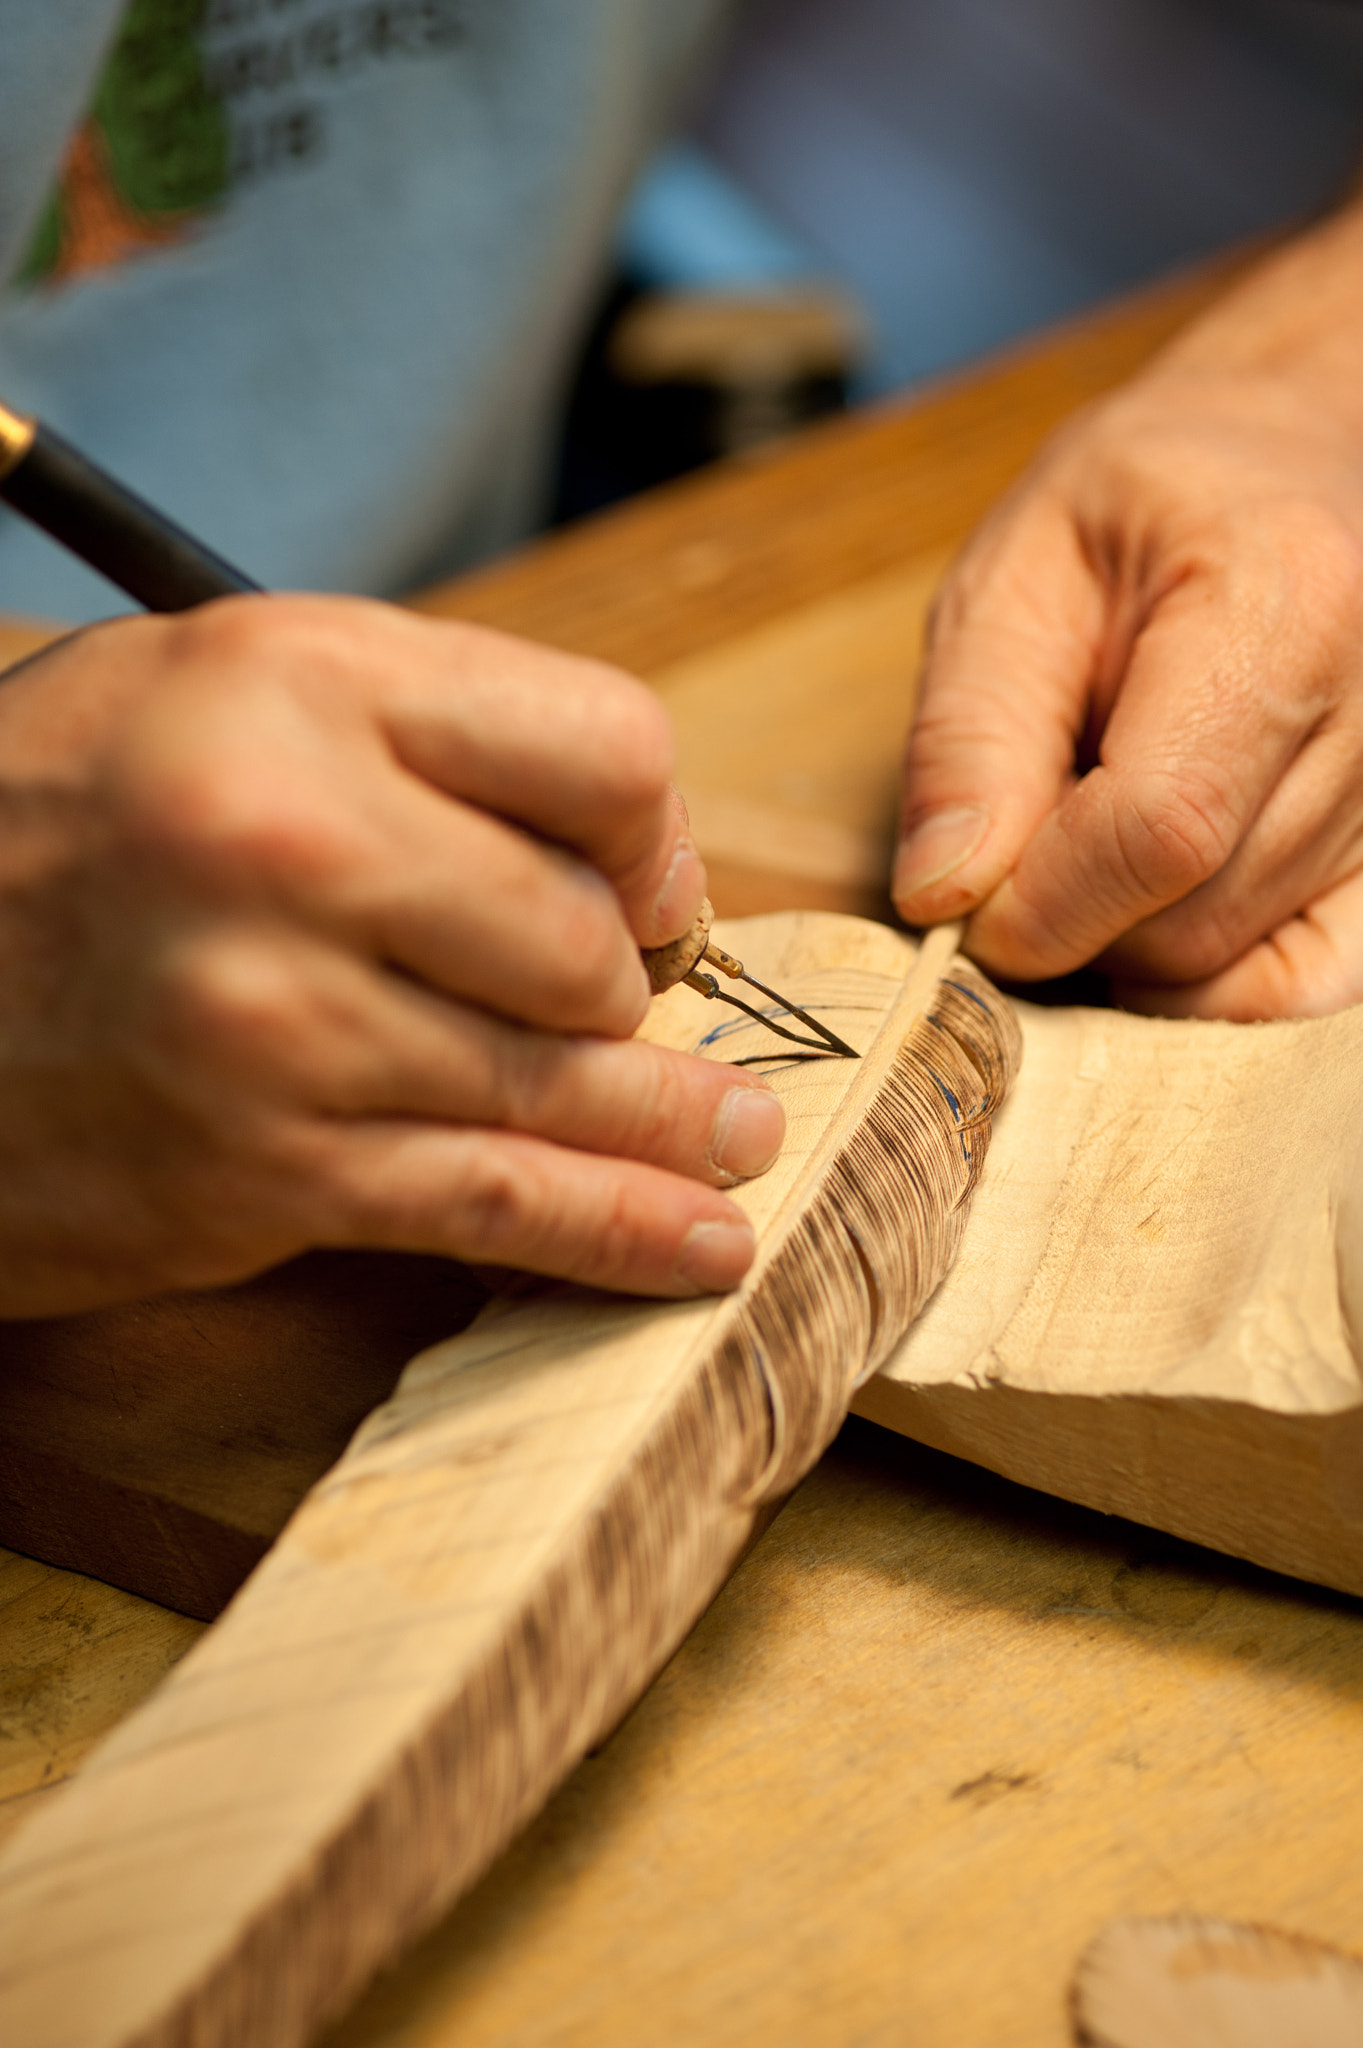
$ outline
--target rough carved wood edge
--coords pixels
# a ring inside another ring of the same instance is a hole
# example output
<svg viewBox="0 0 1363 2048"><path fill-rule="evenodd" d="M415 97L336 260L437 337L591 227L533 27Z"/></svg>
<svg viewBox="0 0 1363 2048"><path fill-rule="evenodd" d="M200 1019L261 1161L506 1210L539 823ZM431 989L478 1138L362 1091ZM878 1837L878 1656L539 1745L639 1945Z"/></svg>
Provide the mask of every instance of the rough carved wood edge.
<svg viewBox="0 0 1363 2048"><path fill-rule="evenodd" d="M793 1137L781 1170L746 1193L759 1230L759 1258L747 1285L727 1301L639 1305L552 1287L501 1299L462 1337L416 1360L214 1629L0 1859L0 2036L40 2048L296 2046L473 1881L574 1762L631 1702L723 1580L763 1505L791 1488L839 1425L853 1387L889 1348L951 1259L1017 1045L1010 1008L936 933L921 948L857 920L794 917L742 935L747 957L869 1044L863 1060L784 1066ZM716 1036L701 1000L681 991L680 1042ZM747 1047L780 1048L746 1023Z"/></svg>
<svg viewBox="0 0 1363 2048"><path fill-rule="evenodd" d="M1348 1593L1363 1594L1363 1035L1363 1007L1326 1017L1254 1026L1018 1006L1026 1049L1016 1090L998 1121L990 1168L959 1263L878 1378L857 1395L859 1413L1020 1481Z"/></svg>

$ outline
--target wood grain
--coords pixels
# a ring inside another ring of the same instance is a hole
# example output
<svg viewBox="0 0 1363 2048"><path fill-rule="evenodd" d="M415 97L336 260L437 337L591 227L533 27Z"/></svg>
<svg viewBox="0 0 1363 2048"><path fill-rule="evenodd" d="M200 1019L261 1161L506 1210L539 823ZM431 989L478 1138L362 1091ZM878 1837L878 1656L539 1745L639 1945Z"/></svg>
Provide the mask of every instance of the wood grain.
<svg viewBox="0 0 1363 2048"><path fill-rule="evenodd" d="M0 1328L0 1530L8 1544L72 1569L89 1571L191 1616L212 1620L266 1551L304 1493L333 1463L364 1416L390 1393L402 1367L418 1349L465 1326L486 1298L487 1286L452 1261L395 1254L317 1253L210 1297L184 1293L93 1315L8 1324Z"/></svg>
<svg viewBox="0 0 1363 2048"><path fill-rule="evenodd" d="M475 619L650 674L782 615L793 602L809 602L901 565L908 556L953 547L1020 472L1059 420L1129 376L1263 251L1258 243L1151 288L914 393L706 471L525 549L509 561L428 592L414 601L423 611Z"/></svg>
<svg viewBox="0 0 1363 2048"><path fill-rule="evenodd" d="M18 1801L40 1798L70 1773L90 1749L183 1655L203 1631L196 1623L99 1583L56 1572L29 1558L0 1550L0 1634L5 1648L0 1673L0 1835L9 1832L19 1817Z"/></svg>
<svg viewBox="0 0 1363 2048"><path fill-rule="evenodd" d="M258 1560L308 1487L332 1463L365 1413L388 1395L404 1362L423 1346L464 1326L486 1290L450 1262L373 1254L326 1254L295 1262L246 1286L77 1317L3 1327L5 1398L0 1408L0 1540L70 1569L94 1573L199 1618L212 1619ZM884 905L896 776L924 617L945 557L935 553L838 596L803 605L696 663L677 663L657 680L675 722L697 835L721 910L807 907L873 913Z"/></svg>
<svg viewBox="0 0 1363 2048"><path fill-rule="evenodd" d="M1356 1814L1363 1791L1363 1608L1100 1515L1063 1505L858 1421L814 1470L621 1729L571 1780L465 1903L328 2038L326 2048L742 2048L760 2041L837 2048L1067 2048L1069 1986L1080 1951L1113 1917L1193 1911L1279 1925L1346 1948L1359 1946L1363 1897Z"/></svg>
<svg viewBox="0 0 1363 2048"><path fill-rule="evenodd" d="M720 911L732 915L799 904L889 918L888 880L897 810L899 764L912 713L915 683L928 609L949 557L931 550L844 591L792 606L783 616L736 635L722 646L671 664L649 678L668 709L677 737L679 783L686 794L698 845L711 869L712 891ZM783 900L758 905L751 898L755 876L764 876Z"/></svg>
<svg viewBox="0 0 1363 2048"><path fill-rule="evenodd" d="M963 1256L935 1300L858 1403L860 1413L1017 1479L1345 1591L1363 1594L1363 1385L1358 1366L1363 1264L1358 1198L1363 1150L1363 1008L1326 1018L1262 1025L1175 1021L1018 1005L1026 1051Z"/></svg>
<svg viewBox="0 0 1363 2048"><path fill-rule="evenodd" d="M1082 1956L1073 1991L1076 2030L1083 2048L1263 2048L1352 2048L1363 2038L1363 1962L1336 1949L1276 1930L1186 1915L1118 1921L1102 1932Z"/></svg>
<svg viewBox="0 0 1363 2048"><path fill-rule="evenodd" d="M951 927L914 946L881 927L842 918L785 916L715 934L862 1049L861 1059L789 1059L764 1024L715 1009L682 985L655 1005L650 1036L714 1058L766 1059L788 1112L788 1142L772 1171L737 1193L759 1234L754 1269L733 1296L654 1304L544 1284L512 1288L463 1335L418 1358L295 1517L216 1628L64 1791L0 1851L0 2036L38 2048L296 2047L479 1874L586 1748L612 1726L709 1601L751 1533L756 1513L801 1478L843 1419L853 1388L891 1347L953 1256L1017 1045L1011 1011L954 952Z"/></svg>

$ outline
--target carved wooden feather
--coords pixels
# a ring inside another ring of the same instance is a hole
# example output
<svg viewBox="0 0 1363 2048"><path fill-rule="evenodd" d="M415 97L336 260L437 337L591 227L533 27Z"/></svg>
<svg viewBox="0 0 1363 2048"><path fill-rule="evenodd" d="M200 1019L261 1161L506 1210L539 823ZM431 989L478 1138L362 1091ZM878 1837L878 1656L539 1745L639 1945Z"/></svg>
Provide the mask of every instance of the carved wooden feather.
<svg viewBox="0 0 1363 2048"><path fill-rule="evenodd" d="M759 1231L758 1259L741 1291L725 1299L657 1305L529 1282L510 1287L466 1333L416 1359L200 1646L0 1857L0 2040L49 2048L296 2048L475 1879L590 1745L617 1721L722 1583L765 1506L790 1490L838 1428L854 1390L884 1359L950 1264L1018 1046L1010 1008L939 931L921 946L853 919L779 917L721 935L758 972L866 1050L861 1061L783 1061L778 1040L680 987L656 1005L649 1035L719 1057L767 1058L788 1106L790 1138L776 1169L740 1194Z"/></svg>

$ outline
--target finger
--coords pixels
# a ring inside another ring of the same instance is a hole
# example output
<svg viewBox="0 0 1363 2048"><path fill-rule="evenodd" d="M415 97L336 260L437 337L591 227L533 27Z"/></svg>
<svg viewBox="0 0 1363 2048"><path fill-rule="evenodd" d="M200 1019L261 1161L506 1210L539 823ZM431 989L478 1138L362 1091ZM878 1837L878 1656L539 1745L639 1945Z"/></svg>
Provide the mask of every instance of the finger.
<svg viewBox="0 0 1363 2048"><path fill-rule="evenodd" d="M344 1127L333 1136L322 1172L328 1188L325 1242L437 1253L471 1262L516 1267L613 1290L670 1298L726 1291L737 1284L753 1258L756 1237L746 1217L722 1195L647 1165L578 1153L520 1134L377 1123Z"/></svg>
<svg viewBox="0 0 1363 2048"><path fill-rule="evenodd" d="M655 695L617 669L466 623L428 620L366 599L276 596L225 601L159 624L172 665L195 678L194 702L203 717L215 677L226 702L239 706L244 686L273 696L273 714L287 741L291 718L315 734L319 718L367 759L366 743L378 739L415 779L578 852L616 885L639 944L654 944L678 936L693 919L705 884L693 851L678 857L684 834L667 791L674 751L669 721Z"/></svg>
<svg viewBox="0 0 1363 2048"><path fill-rule="evenodd" d="M358 1099L363 1114L390 1112L488 1124L541 1136L574 1149L639 1160L713 1185L728 1186L767 1171L780 1152L787 1127L782 1103L765 1081L722 1064L639 1041L620 1043L522 1030L476 1012L412 1017L418 994L414 991L397 1030L384 1032L381 1070L367 1075ZM453 1008L431 1002L427 1012Z"/></svg>
<svg viewBox="0 0 1363 2048"><path fill-rule="evenodd" d="M390 616L385 607L335 600L240 600L207 607L215 618L156 628L180 637L180 664L193 686L161 693L156 720L142 721L116 760L116 782L165 872L241 892L279 893L303 909L351 919L356 942L392 946L400 963L446 988L562 1028L628 1034L647 1005L647 984L622 900L587 860L475 802L463 802L402 763L375 710L377 657L387 647L386 686L395 703L425 707L428 728L441 708L464 701L433 658L449 651L434 627ZM660 767L634 775L635 888L659 928L684 928L695 916L705 879ZM590 796L608 806L594 765ZM563 756L562 780L572 781L572 762ZM625 695L644 695L622 678Z"/></svg>
<svg viewBox="0 0 1363 2048"><path fill-rule="evenodd" d="M1161 983L1202 981L1239 962L1252 946L1288 923L1304 904L1315 902L1363 861L1363 807L1358 798L1363 779L1363 735L1340 723L1317 732L1292 762L1228 860L1209 881L1124 934L1101 957L1101 966L1133 979Z"/></svg>
<svg viewBox="0 0 1363 2048"><path fill-rule="evenodd" d="M675 753L670 721L655 694L614 667L473 626L416 624L435 644L423 646L423 687L396 686L384 704L383 718L396 752L410 769L456 797L508 818L578 851L613 882L639 945L655 946L680 936L695 919L705 888L704 870L690 836L685 814L669 784Z"/></svg>
<svg viewBox="0 0 1363 2048"><path fill-rule="evenodd" d="M1221 872L1288 765L1328 710L1335 679L1316 660L1319 652L1292 569L1252 534L1231 535L1223 562L1190 575L1162 599L1135 641L1121 690L1102 738L1102 759L1036 830L1011 873L973 915L967 937L974 956L995 973L1022 978L1064 973L1099 954L1132 927Z"/></svg>
<svg viewBox="0 0 1363 2048"><path fill-rule="evenodd" d="M707 872L691 833L688 810L682 793L673 784L667 790L667 821L656 865L663 878L654 888L654 873L629 885L616 881L633 933L641 947L657 947L691 931L708 890Z"/></svg>
<svg viewBox="0 0 1363 2048"><path fill-rule="evenodd" d="M1069 788L1104 629L1104 593L1084 555L1067 507L1057 493L1037 490L1017 507L1004 507L983 531L948 582L936 609L903 779L901 838L892 885L896 906L909 922L932 923L972 909L1008 875L1028 839Z"/></svg>
<svg viewBox="0 0 1363 2048"><path fill-rule="evenodd" d="M452 805L416 783L388 795L386 828L376 838L371 863L348 872L344 898L332 907L341 928L374 956L403 968L435 987L534 1026L565 1032L628 1036L648 1007L649 989L640 954L615 891L602 875L582 859L465 805Z"/></svg>
<svg viewBox="0 0 1363 2048"><path fill-rule="evenodd" d="M457 996L547 1028L627 1036L648 1006L648 979L611 884L585 861L479 809L450 800L376 749L338 752L319 774L313 728L302 718L277 720L268 749L235 736L229 721L203 767L200 751L168 801L158 779L154 820L146 829L150 887L229 901L266 918L287 910L299 925Z"/></svg>
<svg viewBox="0 0 1363 2048"><path fill-rule="evenodd" d="M320 942L270 931L239 930L184 949L175 971L172 1041L165 1011L152 1043L176 1073L191 1067L205 1092L229 1101L249 1095L345 1117L404 1116L502 1127L538 1135L571 1148L636 1159L719 1186L764 1172L779 1153L786 1127L780 1100L761 1077L640 1041L620 1043L527 1030L380 972Z"/></svg>
<svg viewBox="0 0 1363 2048"><path fill-rule="evenodd" d="M158 1060L171 1074L194 1074L201 1094L227 1102L249 1097L346 1117L405 1116L500 1126L542 1136L571 1148L635 1158L718 1186L765 1172L779 1152L786 1128L782 1103L762 1078L638 1040L620 1043L529 1030L434 994L296 931L239 927L181 947L174 963L162 964L160 1012L155 1030L141 1029L142 1058Z"/></svg>
<svg viewBox="0 0 1363 2048"><path fill-rule="evenodd" d="M1180 1017L1220 1018L1244 1022L1332 1014L1363 1000L1363 875L1355 875L1282 925L1223 971L1193 982L1170 986L1115 978L1112 993L1122 1007L1146 1014Z"/></svg>
<svg viewBox="0 0 1363 2048"><path fill-rule="evenodd" d="M410 770L450 794L507 817L590 855L613 844L621 819L630 830L639 808L664 809L674 750L667 716L655 695L616 668L466 622L428 619L390 605L361 598L278 595L265 599L231 600L160 623L176 666L194 668L199 677L261 671L263 653L302 701L331 713L349 703L356 726L376 717L389 745Z"/></svg>

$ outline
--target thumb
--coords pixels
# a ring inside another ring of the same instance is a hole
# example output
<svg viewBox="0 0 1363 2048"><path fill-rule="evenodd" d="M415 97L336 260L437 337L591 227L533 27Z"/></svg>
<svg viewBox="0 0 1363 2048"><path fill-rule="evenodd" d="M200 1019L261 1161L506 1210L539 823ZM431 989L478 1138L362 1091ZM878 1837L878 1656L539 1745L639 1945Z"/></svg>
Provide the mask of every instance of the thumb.
<svg viewBox="0 0 1363 2048"><path fill-rule="evenodd" d="M1174 579L1137 632L1102 739L1101 758L1032 834L1014 868L972 918L968 935L972 955L997 975L1026 978L1065 973L1123 942L1111 965L1174 980L1183 948L1139 942L1138 928L1220 877L1321 716L1321 692L1300 680L1308 623L1320 609L1275 535L1239 540L1228 565L1206 554L1196 571ZM1209 892L1200 922L1213 939L1227 927L1224 881L1219 905Z"/></svg>
<svg viewBox="0 0 1363 2048"><path fill-rule="evenodd" d="M900 837L891 889L897 909L910 924L938 923L974 908L1011 872L1029 838L1070 788L1104 624L1104 594L1085 556L1071 516L1057 494L1036 492L996 512L952 571L935 607L903 776Z"/></svg>

